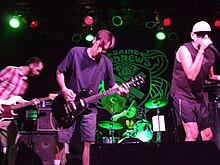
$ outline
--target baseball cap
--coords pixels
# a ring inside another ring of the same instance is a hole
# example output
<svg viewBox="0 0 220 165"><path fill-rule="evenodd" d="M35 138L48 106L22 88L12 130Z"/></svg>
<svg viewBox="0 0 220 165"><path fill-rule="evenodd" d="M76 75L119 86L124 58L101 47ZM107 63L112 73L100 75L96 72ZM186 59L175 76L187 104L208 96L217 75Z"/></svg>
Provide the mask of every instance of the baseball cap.
<svg viewBox="0 0 220 165"><path fill-rule="evenodd" d="M211 31L211 28L209 24L205 21L201 21L197 22L194 26L193 25L192 32L198 32L207 31Z"/></svg>

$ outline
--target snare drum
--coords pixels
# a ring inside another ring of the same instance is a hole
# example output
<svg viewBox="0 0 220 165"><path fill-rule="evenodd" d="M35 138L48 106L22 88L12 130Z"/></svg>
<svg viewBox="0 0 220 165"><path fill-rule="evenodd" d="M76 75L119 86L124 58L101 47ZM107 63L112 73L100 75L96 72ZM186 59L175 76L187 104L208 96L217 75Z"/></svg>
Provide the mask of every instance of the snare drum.
<svg viewBox="0 0 220 165"><path fill-rule="evenodd" d="M150 142L152 140L153 136L152 126L148 120L144 119L137 121L134 126L134 133L135 131L134 136L135 138L139 139L144 142Z"/></svg>

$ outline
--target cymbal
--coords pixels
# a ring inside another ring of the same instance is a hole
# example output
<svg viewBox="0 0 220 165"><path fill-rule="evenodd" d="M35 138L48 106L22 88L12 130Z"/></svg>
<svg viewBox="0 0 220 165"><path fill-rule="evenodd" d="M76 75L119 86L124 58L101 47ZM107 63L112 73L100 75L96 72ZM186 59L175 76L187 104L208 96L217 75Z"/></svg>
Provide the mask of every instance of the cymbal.
<svg viewBox="0 0 220 165"><path fill-rule="evenodd" d="M123 128L123 125L119 123L112 121L102 121L98 122L98 125L101 127L106 129L119 130Z"/></svg>
<svg viewBox="0 0 220 165"><path fill-rule="evenodd" d="M105 109L109 111L110 113L114 112L115 113L120 113L123 109L125 107L126 99L123 97L117 94L111 94L111 95L103 97L101 100L101 103Z"/></svg>
<svg viewBox="0 0 220 165"><path fill-rule="evenodd" d="M148 108L160 108L164 106L168 103L168 101L163 99L157 98L156 99L152 99L145 103L145 107Z"/></svg>

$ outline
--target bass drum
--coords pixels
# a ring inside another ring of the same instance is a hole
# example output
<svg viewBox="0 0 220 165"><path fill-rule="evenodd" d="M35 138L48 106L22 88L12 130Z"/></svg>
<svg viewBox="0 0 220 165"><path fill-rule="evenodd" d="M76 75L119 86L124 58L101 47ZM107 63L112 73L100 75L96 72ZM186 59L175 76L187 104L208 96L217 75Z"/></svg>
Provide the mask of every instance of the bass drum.
<svg viewBox="0 0 220 165"><path fill-rule="evenodd" d="M150 122L148 120L144 119L137 121L134 126L134 138L136 138L142 141L143 142L150 142L152 140L153 136L152 126Z"/></svg>
<svg viewBox="0 0 220 165"><path fill-rule="evenodd" d="M134 144L143 143L140 139L134 138L124 138L120 140L119 139L118 143L123 144Z"/></svg>

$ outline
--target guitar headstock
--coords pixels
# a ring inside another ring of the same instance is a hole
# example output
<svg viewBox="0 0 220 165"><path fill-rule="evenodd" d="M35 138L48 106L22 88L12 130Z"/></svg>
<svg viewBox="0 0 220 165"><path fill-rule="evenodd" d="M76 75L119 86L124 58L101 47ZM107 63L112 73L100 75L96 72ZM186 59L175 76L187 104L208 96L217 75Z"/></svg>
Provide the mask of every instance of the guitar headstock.
<svg viewBox="0 0 220 165"><path fill-rule="evenodd" d="M130 79L132 80L128 82L127 85L128 87L132 86L136 87L134 86L140 86L140 85L145 83L145 81L143 77L139 76L136 76Z"/></svg>
<svg viewBox="0 0 220 165"><path fill-rule="evenodd" d="M58 94L54 94L52 93L48 95L48 97L50 100L54 100L54 98L58 96Z"/></svg>

